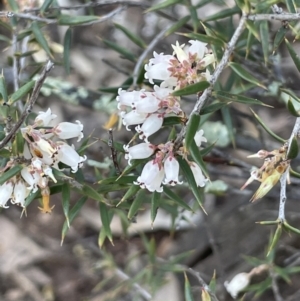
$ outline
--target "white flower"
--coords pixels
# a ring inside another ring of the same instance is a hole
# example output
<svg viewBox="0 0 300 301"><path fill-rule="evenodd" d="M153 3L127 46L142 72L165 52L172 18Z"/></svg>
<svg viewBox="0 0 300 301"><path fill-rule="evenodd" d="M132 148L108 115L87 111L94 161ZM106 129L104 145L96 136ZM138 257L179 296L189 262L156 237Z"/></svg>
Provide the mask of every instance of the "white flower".
<svg viewBox="0 0 300 301"><path fill-rule="evenodd" d="M38 184L40 179L40 175L37 171L33 170L32 171L30 167L24 167L21 171L21 175L25 181L25 182L30 186L26 188L29 190L32 190L33 193L37 191L38 189L37 184Z"/></svg>
<svg viewBox="0 0 300 301"><path fill-rule="evenodd" d="M146 120L147 116L147 114L140 114L135 111L130 111L129 113L121 112L122 122L123 120L123 125L125 125L127 130L131 130L129 128L129 126L134 125L140 124L144 122Z"/></svg>
<svg viewBox="0 0 300 301"><path fill-rule="evenodd" d="M50 156L51 157L56 151L50 144L49 142L44 139L39 137L35 142L37 147L43 152L44 152Z"/></svg>
<svg viewBox="0 0 300 301"><path fill-rule="evenodd" d="M154 58L150 59L148 64L145 65L145 69L146 71L145 75L145 79L149 79L150 83L154 84L153 78L154 79L166 81L170 81L169 85L174 86L176 86L176 82L177 82L176 78L171 77L171 72L167 69L171 67L170 62L171 59L175 59L174 56L170 55L158 54L154 51Z"/></svg>
<svg viewBox="0 0 300 301"><path fill-rule="evenodd" d="M118 95L116 99L118 102L118 109L121 110L123 105L124 106L134 107L136 102L140 99L140 94L145 90L137 91L130 91L122 90L122 88L119 88L118 93Z"/></svg>
<svg viewBox="0 0 300 301"><path fill-rule="evenodd" d="M198 147L200 147L202 142L207 142L207 139L203 136L204 132L204 130L202 129L198 131L197 131L194 138L195 142Z"/></svg>
<svg viewBox="0 0 300 301"><path fill-rule="evenodd" d="M197 59L201 59L203 58L205 53L207 52L207 48L206 47L207 43L204 43L200 41L195 40L191 40L188 42L192 45L190 47L189 45L188 51L191 55L196 54L197 54Z"/></svg>
<svg viewBox="0 0 300 301"><path fill-rule="evenodd" d="M62 144L57 147L57 155L56 160L65 164L71 167L73 173L77 172L78 168L79 165L86 160L86 156L83 157L78 154L75 149L67 144Z"/></svg>
<svg viewBox="0 0 300 301"><path fill-rule="evenodd" d="M140 135L139 134L139 138L145 140L147 143L148 141L148 137L155 133L156 132L161 128L163 123L163 119L162 115L158 114L153 114L149 116L142 125L143 126L138 125L135 129Z"/></svg>
<svg viewBox="0 0 300 301"><path fill-rule="evenodd" d="M57 117L57 115L51 113L51 109L49 107L48 110L45 112L39 112L39 113L35 119L35 123L36 123L41 126L48 126L48 125L51 121Z"/></svg>
<svg viewBox="0 0 300 301"><path fill-rule="evenodd" d="M171 45L173 49L177 59L178 59L179 62L183 63L183 61L188 61L189 58L187 53L183 50L183 48L185 45L186 44L179 45L179 43L180 42L176 41L176 45Z"/></svg>
<svg viewBox="0 0 300 301"><path fill-rule="evenodd" d="M154 152L155 150L155 146L149 143L142 143L129 147L129 145L124 145L123 147L126 153L125 155L125 159L129 160L127 164L131 165L131 160L134 159L142 159L150 157Z"/></svg>
<svg viewBox="0 0 300 301"><path fill-rule="evenodd" d="M49 166L44 166L43 171L45 175L46 175L53 180L54 183L57 183L57 181L53 174L52 168Z"/></svg>
<svg viewBox="0 0 300 301"><path fill-rule="evenodd" d="M204 187L207 181L207 180L204 176L200 167L194 162L190 162L190 167L194 177L196 184L200 187Z"/></svg>
<svg viewBox="0 0 300 301"><path fill-rule="evenodd" d="M154 161L156 160L152 160L147 163L144 167L142 171L141 176L138 177L136 182L133 183L136 185L140 185L141 188L146 188L150 191L154 191L161 192L163 191L163 187L161 185L164 175L164 171L163 167L159 166L160 165Z"/></svg>
<svg viewBox="0 0 300 301"><path fill-rule="evenodd" d="M4 184L0 185L0 196L1 194L0 203L0 207L7 208L9 208L9 206L6 206L7 201L12 197L12 196L14 185L12 181L6 181Z"/></svg>
<svg viewBox="0 0 300 301"><path fill-rule="evenodd" d="M69 139L77 137L78 138L77 142L79 142L83 137L83 132L82 134L83 126L80 121L76 120L76 123L78 124L67 122L62 122L57 125L53 130L53 133L59 137L61 139Z"/></svg>
<svg viewBox="0 0 300 301"><path fill-rule="evenodd" d="M158 99L157 98L153 92L142 92L140 100L136 103L135 108L136 112L140 114L143 113L153 113L157 111L159 109L161 101Z"/></svg>
<svg viewBox="0 0 300 301"><path fill-rule="evenodd" d="M14 204L18 204L23 207L25 206L25 199L28 194L28 191L26 187L25 182L21 179L20 179L16 181L13 192L13 196L11 202Z"/></svg>
<svg viewBox="0 0 300 301"><path fill-rule="evenodd" d="M206 68L207 66L215 62L215 58L213 54L209 54L207 55L203 58L201 60L199 63L199 65L200 65L202 69Z"/></svg>
<svg viewBox="0 0 300 301"><path fill-rule="evenodd" d="M243 290L249 285L250 281L250 276L246 273L240 273L236 275L235 275L233 279L229 282L227 280L224 284L225 287L228 293L235 299L242 290Z"/></svg>
<svg viewBox="0 0 300 301"><path fill-rule="evenodd" d="M165 177L164 184L169 184L173 186L174 186L177 184L181 184L183 183L178 180L179 172L179 164L178 162L173 155L169 155L165 161L164 163Z"/></svg>

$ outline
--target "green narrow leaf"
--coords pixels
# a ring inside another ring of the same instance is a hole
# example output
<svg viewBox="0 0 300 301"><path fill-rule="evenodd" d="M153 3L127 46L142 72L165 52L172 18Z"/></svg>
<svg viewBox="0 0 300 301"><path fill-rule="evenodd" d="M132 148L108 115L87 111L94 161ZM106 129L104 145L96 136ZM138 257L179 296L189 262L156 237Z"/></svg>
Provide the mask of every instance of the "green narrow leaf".
<svg viewBox="0 0 300 301"><path fill-rule="evenodd" d="M266 256L268 257L271 252L273 251L277 244L281 236L282 232L282 223L279 223L277 227L276 231L274 235L270 246L268 250L268 252Z"/></svg>
<svg viewBox="0 0 300 301"><path fill-rule="evenodd" d="M194 138L198 129L200 122L200 115L198 114L192 114L188 122L186 131L185 140L185 146L188 151L189 149L191 144L194 140Z"/></svg>
<svg viewBox="0 0 300 301"><path fill-rule="evenodd" d="M165 1L164 1L155 5L154 5L145 11L145 13L151 12L165 8L169 7L181 2L181 0L167 0Z"/></svg>
<svg viewBox="0 0 300 301"><path fill-rule="evenodd" d="M163 122L163 126L171 126L185 123L181 117L173 116L168 117L164 118Z"/></svg>
<svg viewBox="0 0 300 301"><path fill-rule="evenodd" d="M94 22L100 19L99 17L90 15L88 16L78 16L62 14L58 16L58 24L61 25L75 26L78 25L87 24L93 22Z"/></svg>
<svg viewBox="0 0 300 301"><path fill-rule="evenodd" d="M70 227L69 213L70 201L70 184L66 182L62 185L62 204L63 212L65 216L68 227Z"/></svg>
<svg viewBox="0 0 300 301"><path fill-rule="evenodd" d="M248 20L246 22L246 26L249 31L249 33L250 33L259 41L261 41L261 37L259 33L259 31L256 25L257 24L252 21Z"/></svg>
<svg viewBox="0 0 300 301"><path fill-rule="evenodd" d="M204 90L210 86L210 84L206 81L202 81L195 84L190 85L178 90L175 91L171 94L174 96L180 96L196 94Z"/></svg>
<svg viewBox="0 0 300 301"><path fill-rule="evenodd" d="M198 186L197 185L190 167L188 163L184 160L180 158L178 158L178 163L179 161L180 168L188 182L189 186L191 189L198 203L202 210L206 213L206 212L203 206L203 197Z"/></svg>
<svg viewBox="0 0 300 301"><path fill-rule="evenodd" d="M232 16L238 13L240 13L240 8L236 6L233 7L228 9L221 10L221 11L216 13L209 16L205 19L202 21L205 22L218 20Z"/></svg>
<svg viewBox="0 0 300 301"><path fill-rule="evenodd" d="M51 6L54 0L44 0L44 1L40 9L40 13L43 15L46 10Z"/></svg>
<svg viewBox="0 0 300 301"><path fill-rule="evenodd" d="M196 32L198 31L198 29L200 22L198 18L198 16L197 11L195 7L191 5L188 6L190 17L191 15L191 18L193 26L193 31Z"/></svg>
<svg viewBox="0 0 300 301"><path fill-rule="evenodd" d="M12 0L7 0L8 3L10 8L11 8L12 11L17 12L19 9L17 2L18 1Z"/></svg>
<svg viewBox="0 0 300 301"><path fill-rule="evenodd" d="M136 214L139 209L141 209L141 206L145 198L143 189L142 191L141 189L137 194L136 197L130 207L128 214L128 219L132 219Z"/></svg>
<svg viewBox="0 0 300 301"><path fill-rule="evenodd" d="M106 204L102 203L99 203L99 207L101 220L102 221L103 231L105 232L105 236L108 238L111 243L113 242L111 229L110 226L112 216L111 215L109 209ZM102 246L101 244L100 247Z"/></svg>
<svg viewBox="0 0 300 301"><path fill-rule="evenodd" d="M204 115L208 114L213 113L228 105L228 103L222 102L216 102L214 103L204 107L202 110L201 108L200 115Z"/></svg>
<svg viewBox="0 0 300 301"><path fill-rule="evenodd" d="M287 107L289 111L293 116L298 117L300 116L300 114L294 107L293 103L289 97L289 99L287 103Z"/></svg>
<svg viewBox="0 0 300 301"><path fill-rule="evenodd" d="M18 131L15 138L16 147L17 153L18 155L23 154L24 146L25 141L21 132L22 131Z"/></svg>
<svg viewBox="0 0 300 301"><path fill-rule="evenodd" d="M296 13L297 11L296 6L294 2L294 0L286 0L286 4L289 12L292 13Z"/></svg>
<svg viewBox="0 0 300 301"><path fill-rule="evenodd" d="M266 66L268 61L269 55L269 32L268 21L261 21L260 26L260 34L262 46L264 58L264 62Z"/></svg>
<svg viewBox="0 0 300 301"><path fill-rule="evenodd" d="M26 95L31 91L35 84L35 81L33 80L25 84L15 92L9 97L9 105L11 105L16 101L22 98Z"/></svg>
<svg viewBox="0 0 300 301"><path fill-rule="evenodd" d="M284 143L287 141L283 139L270 130L261 119L250 107L250 109L256 119L262 127L266 130L269 135L270 135L276 140L282 143Z"/></svg>
<svg viewBox="0 0 300 301"><path fill-rule="evenodd" d="M300 98L298 98L294 92L288 89L282 88L280 88L280 91L285 93L292 97L293 99L300 103Z"/></svg>
<svg viewBox="0 0 300 301"><path fill-rule="evenodd" d="M1 149L0 152L0 157L5 158L10 158L11 156L11 152L9 150L5 149Z"/></svg>
<svg viewBox="0 0 300 301"><path fill-rule="evenodd" d="M270 106L265 104L259 100L257 99L252 98L237 94L233 94L223 91L214 91L212 94L213 96L219 100L223 101L236 102L242 103L250 105L260 105L270 107Z"/></svg>
<svg viewBox="0 0 300 301"><path fill-rule="evenodd" d="M100 202L103 202L103 196L100 194L94 189L90 186L86 185L84 185L81 191L80 189L79 192L80 192L84 195L90 197L90 198ZM102 188L104 187L99 187Z"/></svg>
<svg viewBox="0 0 300 301"><path fill-rule="evenodd" d="M88 197L84 196L79 199L70 211L69 213L69 224L67 222L68 221L65 221L62 228L61 241L61 246L63 242L66 234L69 228L69 226L70 223L71 224L74 219L79 213L81 209L87 200L87 198Z"/></svg>
<svg viewBox="0 0 300 301"><path fill-rule="evenodd" d="M297 156L299 151L297 138L294 136L290 145L290 147L289 151L287 155L287 159L295 159Z"/></svg>
<svg viewBox="0 0 300 301"><path fill-rule="evenodd" d="M291 45L287 39L285 37L285 42L291 57L292 58L294 63L300 73L300 59L298 53L296 53L296 52Z"/></svg>
<svg viewBox="0 0 300 301"><path fill-rule="evenodd" d="M4 74L0 75L0 93L2 96L2 100L3 98L4 103L7 103L8 99L7 91L7 87L5 79L3 75Z"/></svg>
<svg viewBox="0 0 300 301"><path fill-rule="evenodd" d="M222 114L223 120L226 126L228 131L229 137L234 148L235 148L235 138L233 125L232 120L232 118L228 107L224 107L220 109Z"/></svg>
<svg viewBox="0 0 300 301"><path fill-rule="evenodd" d="M169 30L166 31L165 36L166 37L172 34L182 27L190 20L190 16L188 15L182 18L177 22L172 25ZM10 42L9 38L8 41Z"/></svg>
<svg viewBox="0 0 300 301"><path fill-rule="evenodd" d="M193 294L192 296L191 286L189 282L188 277L187 278L186 273L184 273L185 283L184 287L184 291L185 301L194 301Z"/></svg>
<svg viewBox="0 0 300 301"><path fill-rule="evenodd" d="M155 191L152 195L151 202L151 220L152 226L154 222L157 214L157 209L158 211L160 201L161 193L159 193Z"/></svg>
<svg viewBox="0 0 300 301"><path fill-rule="evenodd" d="M206 166L203 160L199 149L195 142L196 141L192 141L190 145L189 152L193 159L201 168L206 177L210 178L207 171Z"/></svg>
<svg viewBox="0 0 300 301"><path fill-rule="evenodd" d="M284 221L283 225L285 229L293 232L297 234L300 234L300 230L296 228L295 228L290 225L285 221Z"/></svg>
<svg viewBox="0 0 300 301"><path fill-rule="evenodd" d="M120 204L136 195L140 189L141 189L139 185L131 185L131 186L127 191L120 201L116 206L118 207Z"/></svg>
<svg viewBox="0 0 300 301"><path fill-rule="evenodd" d="M31 29L34 36L37 42L45 51L50 58L52 58L52 55L47 41L44 36L44 35L41 30L36 20L31 23Z"/></svg>
<svg viewBox="0 0 300 301"><path fill-rule="evenodd" d="M210 287L211 292L216 293L216 270L214 270L213 276L209 284L209 289Z"/></svg>
<svg viewBox="0 0 300 301"><path fill-rule="evenodd" d="M127 28L118 23L114 23L115 27L119 29L134 43L140 47L144 49L147 47L147 44L138 36L133 33Z"/></svg>
<svg viewBox="0 0 300 301"><path fill-rule="evenodd" d="M241 66L241 65L237 63L231 62L229 65L235 73L245 80L257 85L258 86L262 87L263 89L267 89L261 82L252 75Z"/></svg>
<svg viewBox="0 0 300 301"><path fill-rule="evenodd" d="M72 41L72 30L70 26L65 33L64 42L64 46L63 59L65 70L67 74L70 74L70 52Z"/></svg>
<svg viewBox="0 0 300 301"><path fill-rule="evenodd" d="M114 50L119 53L125 58L133 62L135 62L136 59L133 53L125 48L120 46L120 45L105 39L102 39L102 42L108 47Z"/></svg>
<svg viewBox="0 0 300 301"><path fill-rule="evenodd" d="M288 30L289 29L284 26L282 26L277 32L274 39L273 48L273 55L274 53L278 48L282 42L285 36L288 31Z"/></svg>
<svg viewBox="0 0 300 301"><path fill-rule="evenodd" d="M183 208L189 211L193 211L179 196L174 192L166 186L164 186L164 190L163 191L166 196L170 199L172 200L177 204Z"/></svg>
<svg viewBox="0 0 300 301"><path fill-rule="evenodd" d="M19 173L23 168L23 166L21 165L16 165L10 169L2 174L0 178L0 185L1 185L11 178Z"/></svg>
<svg viewBox="0 0 300 301"><path fill-rule="evenodd" d="M221 47L224 46L224 40L223 42L220 38L205 34L193 33L178 33L178 34L186 37L192 39L198 40L202 42L211 44L212 45L216 45Z"/></svg>

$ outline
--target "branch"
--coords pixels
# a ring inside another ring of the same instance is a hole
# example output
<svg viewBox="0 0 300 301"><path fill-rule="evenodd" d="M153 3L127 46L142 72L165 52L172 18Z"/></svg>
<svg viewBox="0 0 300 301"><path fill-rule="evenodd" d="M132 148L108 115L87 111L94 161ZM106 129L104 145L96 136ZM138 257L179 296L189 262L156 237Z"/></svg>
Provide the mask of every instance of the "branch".
<svg viewBox="0 0 300 301"><path fill-rule="evenodd" d="M281 177L280 181L281 185L280 194L280 202L279 207L278 220L282 221L282 223L285 219L285 203L287 198L286 195L286 185L289 174L289 166L287 169ZM288 142L288 147L287 154L289 153L291 146L292 142L294 138L299 136L300 126L300 118L299 116L296 120L293 130Z"/></svg>
<svg viewBox="0 0 300 301"><path fill-rule="evenodd" d="M258 14L248 15L246 18L249 20L256 21L267 20L271 21L274 20L285 21L300 20L300 13L283 13L279 14L275 13L277 14Z"/></svg>
<svg viewBox="0 0 300 301"><path fill-rule="evenodd" d="M243 13L238 26L235 31L233 35L226 48L222 58L220 62L216 68L211 78L210 83L210 87L208 87L198 99L192 111L190 116L193 114L199 114L202 108L212 93L214 85L218 79L220 75L226 66L238 40L243 31L247 17L246 14ZM186 131L186 126L184 126L179 134L176 139L174 148L177 149L180 145L185 137Z"/></svg>
<svg viewBox="0 0 300 301"><path fill-rule="evenodd" d="M48 61L43 70L40 76L37 80L33 89L32 94L26 106L19 119L14 126L1 142L0 145L0 149L4 148L9 141L13 138L22 125L24 121L31 111L39 95L40 90L48 74L54 65L54 63L50 61Z"/></svg>

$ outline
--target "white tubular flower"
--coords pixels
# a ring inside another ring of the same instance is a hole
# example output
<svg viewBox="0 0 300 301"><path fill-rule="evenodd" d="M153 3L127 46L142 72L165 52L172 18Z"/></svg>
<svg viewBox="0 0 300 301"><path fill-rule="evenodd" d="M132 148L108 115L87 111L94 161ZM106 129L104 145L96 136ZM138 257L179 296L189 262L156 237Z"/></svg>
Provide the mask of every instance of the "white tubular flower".
<svg viewBox="0 0 300 301"><path fill-rule="evenodd" d="M126 153L124 158L128 160L128 164L131 165L131 160L134 159L142 159L150 157L154 152L155 150L155 146L149 143L142 143L129 147L129 145L124 145L123 147Z"/></svg>
<svg viewBox="0 0 300 301"><path fill-rule="evenodd" d="M78 124L67 122L62 122L57 125L53 130L53 133L59 137L61 139L65 139L78 138L77 141L78 143L83 137L83 132L82 134L83 126L80 121L76 120L76 123Z"/></svg>
<svg viewBox="0 0 300 301"><path fill-rule="evenodd" d="M118 95L116 99L118 103L118 109L121 110L123 105L124 106L134 107L136 102L139 101L141 92L143 92L143 90L139 91L130 91L122 90L122 88L119 88L118 93Z"/></svg>
<svg viewBox="0 0 300 301"><path fill-rule="evenodd" d="M49 142L44 139L39 137L35 142L37 147L43 152L44 152L50 156L51 157L56 151L50 144Z"/></svg>
<svg viewBox="0 0 300 301"><path fill-rule="evenodd" d="M18 179L20 180L17 180L14 187L13 196L11 202L14 204L18 204L22 207L26 206L25 205L25 199L28 194L28 191L26 187L25 183L22 179Z"/></svg>
<svg viewBox="0 0 300 301"><path fill-rule="evenodd" d="M240 273L236 275L235 275L233 279L229 282L227 280L224 284L225 287L228 293L235 299L241 291L245 289L249 284L250 282L250 278L249 274L245 273Z"/></svg>
<svg viewBox="0 0 300 301"><path fill-rule="evenodd" d="M123 120L123 125L125 125L127 130L130 131L129 126L134 125L140 124L144 122L146 120L147 116L147 114L140 114L135 111L130 111L129 113L121 112L122 122Z"/></svg>
<svg viewBox="0 0 300 301"><path fill-rule="evenodd" d="M142 125L143 126L138 125L135 129L140 135L139 136L140 139L145 140L148 144L148 137L155 133L156 132L161 128L163 123L163 119L162 115L158 114L153 114L149 116Z"/></svg>
<svg viewBox="0 0 300 301"><path fill-rule="evenodd" d="M162 100L168 97L174 90L170 88L167 88L155 85L154 88L155 94L157 98Z"/></svg>
<svg viewBox="0 0 300 301"><path fill-rule="evenodd" d="M144 167L142 171L141 176L139 176L136 182L134 182L135 185L139 185L142 189L146 188L150 191L154 191L161 192L163 191L163 187L161 185L164 175L164 171L163 167L160 167L158 163L155 162L155 160L150 160Z"/></svg>
<svg viewBox="0 0 300 301"><path fill-rule="evenodd" d="M179 173L179 164L178 162L173 155L169 155L165 161L164 163L165 177L163 184L171 184L169 185L174 186L177 184L181 184L184 182L180 182L178 179Z"/></svg>
<svg viewBox="0 0 300 301"><path fill-rule="evenodd" d="M207 139L203 136L204 132L204 130L202 129L198 131L197 131L194 138L196 144L199 148L201 146L202 142L207 142Z"/></svg>
<svg viewBox="0 0 300 301"><path fill-rule="evenodd" d="M156 112L159 109L161 101L155 96L153 92L143 92L139 101L136 103L135 108L136 112L140 114L147 113L147 114Z"/></svg>
<svg viewBox="0 0 300 301"><path fill-rule="evenodd" d="M78 154L75 149L67 144L62 144L58 146L57 151L57 155L56 160L65 164L71 167L73 173L77 172L79 165L86 160L86 156L83 157Z"/></svg>
<svg viewBox="0 0 300 301"><path fill-rule="evenodd" d="M146 71L145 75L145 79L148 79L150 83L154 84L154 83L153 79L162 80L168 80L171 76L171 72L167 69L171 67L170 62L171 59L175 59L174 56L170 55L164 55L163 53L159 54L155 52L154 53L154 58L150 59L148 64L145 65L145 69ZM175 78L175 82L176 84L176 80Z"/></svg>
<svg viewBox="0 0 300 301"><path fill-rule="evenodd" d="M188 52L192 55L196 54L197 55L197 59L202 59L207 51L207 46L206 48L207 43L204 43L200 41L195 40L191 40L188 42L192 45L188 47Z"/></svg>
<svg viewBox="0 0 300 301"><path fill-rule="evenodd" d="M0 207L4 208L8 208L10 207L6 205L7 202L12 196L14 185L12 181L6 181L4 184L0 185L0 196L1 194L0 203Z"/></svg>
<svg viewBox="0 0 300 301"><path fill-rule="evenodd" d="M39 113L35 119L35 123L39 125L40 126L48 126L51 121L57 117L57 115L51 113L51 109L49 107L48 110L45 112L39 112Z"/></svg>
<svg viewBox="0 0 300 301"><path fill-rule="evenodd" d="M194 162L190 162L190 167L194 177L196 184L200 187L204 187L207 181L207 180L204 176L200 167Z"/></svg>
<svg viewBox="0 0 300 301"><path fill-rule="evenodd" d="M49 166L45 166L43 169L44 174L53 180L54 183L57 183L57 181L53 174L52 168Z"/></svg>
<svg viewBox="0 0 300 301"><path fill-rule="evenodd" d="M182 62L187 61L189 60L189 56L188 55L183 49L183 48L185 45L186 44L179 45L179 43L180 42L176 41L176 45L171 45L173 49L176 56L176 57L180 63L184 63Z"/></svg>
<svg viewBox="0 0 300 301"><path fill-rule="evenodd" d="M29 187L26 188L31 191L31 189L33 193L37 191L38 189L37 184L38 184L40 179L40 175L37 171L33 170L32 170L28 167L24 167L21 171L21 175L22 177L29 186Z"/></svg>
<svg viewBox="0 0 300 301"><path fill-rule="evenodd" d="M207 55L203 58L201 60L199 63L199 65L200 65L202 69L206 68L207 66L215 62L215 58L213 54L209 54Z"/></svg>

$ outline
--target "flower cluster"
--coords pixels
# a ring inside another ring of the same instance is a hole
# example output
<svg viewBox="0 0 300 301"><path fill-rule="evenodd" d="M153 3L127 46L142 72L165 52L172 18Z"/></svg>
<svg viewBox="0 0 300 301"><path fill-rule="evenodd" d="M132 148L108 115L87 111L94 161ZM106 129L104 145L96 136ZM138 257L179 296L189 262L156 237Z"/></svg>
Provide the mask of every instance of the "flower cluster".
<svg viewBox="0 0 300 301"><path fill-rule="evenodd" d="M163 192L162 184L176 185L182 183L178 180L179 174L179 164L176 158L179 155L188 162L195 178L197 185L201 187L205 186L206 180L200 168L196 163L187 160L187 155L185 151L174 149L174 144L171 140L158 145L154 145L149 142L148 138L162 128L165 117L170 116L186 117L185 112L181 109L180 97L176 97L172 93L176 90L201 81L205 81L210 79L210 74L206 67L215 61L213 54L209 53L205 43L198 41L188 41L191 45L187 47L177 44L172 46L174 51L174 55L167 55L154 53L154 58L150 59L149 64L145 65L145 77L150 83L154 84L154 80L161 81L160 85L154 85L153 91L146 91L145 89L138 91L126 91L119 88L117 100L123 124L125 125L127 130L131 130L133 125L139 137L143 142L133 146L125 145L124 148L126 153L125 158L128 159L130 165L132 159L144 159L155 155L144 167L143 171L134 184L152 191ZM206 142L206 138L203 135L203 129L197 132L195 140L199 148L202 141Z"/></svg>
<svg viewBox="0 0 300 301"><path fill-rule="evenodd" d="M48 183L51 180L56 183L57 181L53 174L53 168L60 170L59 165L61 163L70 167L74 174L86 159L78 154L74 148L63 141L57 139L66 139L77 138L79 142L83 136L82 132L83 126L78 120L76 123L62 122L53 127L49 127L50 122L58 116L52 114L50 108L45 112L40 112L35 119L34 124L20 129L25 141L23 155L23 167L20 173L10 179L0 186L0 195L1 193L0 207L8 208L7 202L10 200L12 204L17 204L24 208L26 198L31 192L35 192L39 189L41 190L43 205L40 209L45 213L50 213L52 209L49 204L50 193ZM2 172L12 167L16 164L16 160L12 159L7 164Z"/></svg>

